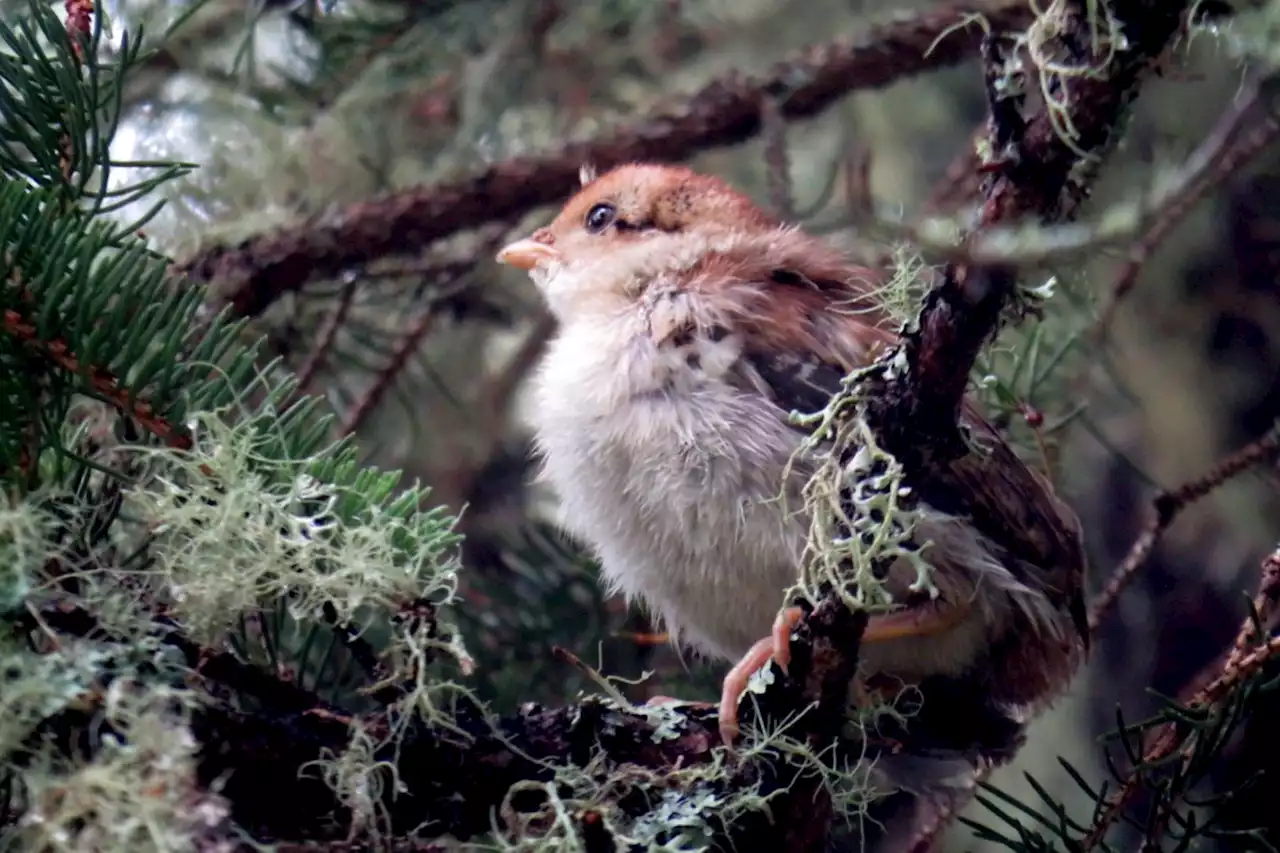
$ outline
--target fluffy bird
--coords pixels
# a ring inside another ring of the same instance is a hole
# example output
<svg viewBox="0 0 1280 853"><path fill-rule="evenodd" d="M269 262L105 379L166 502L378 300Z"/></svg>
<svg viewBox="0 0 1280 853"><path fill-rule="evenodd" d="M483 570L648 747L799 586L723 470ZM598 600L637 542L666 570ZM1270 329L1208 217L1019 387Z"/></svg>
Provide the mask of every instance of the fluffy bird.
<svg viewBox="0 0 1280 853"><path fill-rule="evenodd" d="M560 497L565 526L595 550L610 585L658 617L673 641L704 656L737 662L724 681L719 723L727 744L737 733L737 703L750 675L773 659L786 671L790 633L801 611L781 606L785 590L796 582L810 527L800 496L817 463L795 455L805 436L788 414L821 410L847 373L870 362L896 339L875 296L884 274L853 265L826 243L775 219L721 180L676 166L631 164L597 176L584 168L581 187L550 224L500 250L496 260L527 271L558 320L558 331L532 381L536 441L546 477ZM912 593L917 572L903 561L889 567L885 580L897 608L871 617L860 652L860 679L884 676L911 685L935 675L977 682L989 703L1022 710L1050 697L1070 679L1087 645L1082 590L1085 564L1077 519L1043 479L1021 462L968 402L962 419L982 448L951 464L930 483L912 483L925 505L925 517L915 530L939 595Z"/></svg>

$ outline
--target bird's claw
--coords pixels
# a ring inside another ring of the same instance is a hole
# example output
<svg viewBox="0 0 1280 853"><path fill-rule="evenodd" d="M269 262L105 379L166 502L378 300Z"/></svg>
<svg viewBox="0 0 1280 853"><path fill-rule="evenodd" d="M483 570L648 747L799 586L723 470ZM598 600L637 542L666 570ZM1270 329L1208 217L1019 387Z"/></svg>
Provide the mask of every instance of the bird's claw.
<svg viewBox="0 0 1280 853"><path fill-rule="evenodd" d="M732 746L740 731L738 721L738 706L740 698L747 688L751 675L771 661L777 663L783 674L787 676L791 657L790 636L797 623L804 617L804 611L798 607L788 607L780 611L774 623L770 636L757 641L725 677L719 707L719 726L722 742L727 746Z"/></svg>

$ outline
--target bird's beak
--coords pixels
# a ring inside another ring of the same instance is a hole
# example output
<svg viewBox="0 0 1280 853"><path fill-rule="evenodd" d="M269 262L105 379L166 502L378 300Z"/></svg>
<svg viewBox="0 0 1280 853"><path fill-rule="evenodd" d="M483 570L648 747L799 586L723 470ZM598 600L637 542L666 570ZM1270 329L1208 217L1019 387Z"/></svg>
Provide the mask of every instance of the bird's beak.
<svg viewBox="0 0 1280 853"><path fill-rule="evenodd" d="M496 257L498 263L509 265L527 271L531 270L543 263L557 258L558 254L555 249L545 243L530 238L526 238L512 242L500 250Z"/></svg>

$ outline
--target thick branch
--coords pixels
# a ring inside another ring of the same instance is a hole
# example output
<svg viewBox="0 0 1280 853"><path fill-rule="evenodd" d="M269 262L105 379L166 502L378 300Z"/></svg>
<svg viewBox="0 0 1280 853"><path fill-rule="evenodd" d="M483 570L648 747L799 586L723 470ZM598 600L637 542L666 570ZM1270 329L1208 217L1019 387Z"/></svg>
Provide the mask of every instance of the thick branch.
<svg viewBox="0 0 1280 853"><path fill-rule="evenodd" d="M954 65L973 53L980 30L976 25L947 32L970 15L980 14L996 29L1025 23L1030 14L1025 0L969 0L872 28L859 38L838 40L810 49L755 79L734 75L710 83L683 103L662 110L590 141L569 143L555 152L504 161L475 176L449 184L416 188L358 204L292 229L256 236L234 246L211 246L179 268L196 281L216 281L229 288L227 298L239 316L257 316L278 298L312 279L330 276L390 254L411 251L438 239L484 223L506 219L560 200L574 186L580 166L587 161L603 168L629 161L674 161L709 148L740 143L760 132L766 101L786 120L818 115L851 91L879 87L920 72Z"/></svg>
<svg viewBox="0 0 1280 853"><path fill-rule="evenodd" d="M669 781L672 772L717 762L720 739L715 710L697 703L642 712L596 696L560 709L527 704L516 714L496 719L462 696L452 707L449 727L438 727L415 717L392 737L393 717L382 711L353 716L325 702L311 692L225 653L202 647L165 620L157 620L155 636L183 661L206 696L193 713L192 730L203 747L199 769L201 785L216 786L231 804L235 821L260 840L339 843L352 835L353 815L323 776L321 764L346 754L357 726L383 745L367 761L393 767L400 790L385 777L379 810L396 836L469 838L489 832L512 786L524 782L549 782L566 767L623 780L647 773ZM814 768L782 753L722 769L713 783L726 794L757 786L762 794L773 794L769 808L722 826L723 842L738 849L819 850L827 821L813 819L827 806ZM816 697L820 705L842 710L866 616L838 608L820 608L801 630L791 668L799 683L777 681L758 699L764 713L778 717ZM78 605L50 604L40 611L40 624L59 633L108 641L97 619ZM787 731L795 738L830 744L844 721L837 713L808 713ZM597 800L601 808L616 806L634 818L659 805L623 785ZM79 710L49 723L52 731L71 743L75 731L96 723ZM535 793L512 804L521 812L536 811L539 797ZM867 755L874 757L881 745L870 743Z"/></svg>
<svg viewBox="0 0 1280 853"><path fill-rule="evenodd" d="M1089 194L1097 169L1120 135L1130 103L1180 27L1189 3L1166 0L1114 0L1107 4L1118 30L1092 29L1084 2L1054 2L1028 32L1027 43L1035 46L1034 56L1008 54L1001 34L995 33L984 42L985 71L991 112L988 120L982 216L979 227L1033 216L1046 224L1071 220ZM964 451L956 426L963 394L980 348L996 333L1009 308L1015 305L1016 278L1011 270L950 263L939 285L927 296L915 328L906 333L903 345L908 370L896 372L872 413L887 448L910 466L922 464L924 455L950 457ZM1022 67L1035 63L1051 106L1042 101L1029 110L1026 93L1038 84Z"/></svg>

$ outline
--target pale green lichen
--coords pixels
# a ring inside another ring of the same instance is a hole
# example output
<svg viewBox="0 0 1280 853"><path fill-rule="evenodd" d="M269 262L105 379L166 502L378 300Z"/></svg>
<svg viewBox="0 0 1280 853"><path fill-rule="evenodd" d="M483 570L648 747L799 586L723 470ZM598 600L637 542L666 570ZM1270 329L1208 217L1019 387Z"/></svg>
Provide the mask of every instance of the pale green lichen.
<svg viewBox="0 0 1280 853"><path fill-rule="evenodd" d="M1051 0L1049 6L1037 14L1030 27L1019 37L1017 47L1025 49L1037 72L1041 96L1052 127L1060 140L1083 160L1095 162L1099 159L1098 152L1087 152L1078 145L1079 134L1071 118L1071 80L1102 77L1120 53L1131 48L1118 20L1113 15L1106 0L1087 0L1085 14L1091 41L1090 61L1078 65L1062 62L1058 41L1067 29L1080 26L1072 17L1077 14L1078 4L1067 0Z"/></svg>
<svg viewBox="0 0 1280 853"><path fill-rule="evenodd" d="M343 523L339 507L351 488L322 482L308 472L309 459L281 459L263 452L272 437L242 425L229 425L216 415L197 415L199 441L190 452L136 448L151 466L150 477L125 491L125 502L132 515L151 530L150 552L158 578L157 589L193 637L212 644L233 628L238 616L282 595L296 619L319 618L327 607L340 623L350 623L371 609L393 610L415 600L450 601L456 588L455 564L447 555L456 542L446 515L441 511L406 512L403 500L390 505L369 504L356 524ZM447 643L438 643L440 649L455 652Z"/></svg>
<svg viewBox="0 0 1280 853"><path fill-rule="evenodd" d="M23 606L31 589L31 578L39 572L41 566L52 556L49 537L54 521L34 500L16 502L8 495L0 495L0 616L14 612Z"/></svg>
<svg viewBox="0 0 1280 853"><path fill-rule="evenodd" d="M230 806L215 790L200 786L197 776L199 745L187 725L187 714L195 698L184 689L117 678L103 691L85 701L101 707L100 743L90 760L63 762L39 753L18 778L22 816L6 840L31 853L66 853L70 851L151 851L169 853L243 849L244 838L239 837L230 821Z"/></svg>
<svg viewBox="0 0 1280 853"><path fill-rule="evenodd" d="M33 637L0 635L0 772L19 784L11 807L24 816L18 830L24 849L129 851L216 850L229 825L217 792L195 784L195 743L184 721L195 694L177 688L187 663L157 638L156 612L193 641L213 650L231 646L253 663L297 670L305 663L315 630L365 639L376 655L380 675L399 689L388 738L400 737L413 719L457 732L447 700L466 690L448 679L448 668L469 672L471 662L444 609L453 604L457 580L453 517L442 509L421 509L424 493L414 487L395 495L396 476L359 468L349 446L294 453L300 445L284 431L289 418L267 408L229 422L224 411L195 413L187 425L195 439L189 450L117 443L103 450L121 475L91 472L74 493L39 494L0 509L0 553L24 580L10 609L25 605ZM387 830L384 791L399 786L392 767L378 757L386 744L356 727L346 748L310 764L352 812L352 838L381 838ZM82 640L43 625L40 614L54 588L25 585L25 578L48 577L50 564L77 581L75 597L57 597L91 614L97 639ZM33 734L44 725L64 726L68 713L111 735L82 759L73 760ZM358 703L370 685L367 679L347 695ZM109 488L121 497L118 512L106 498ZM11 758L20 752L26 762L18 774ZM80 533L82 523L99 529L91 538Z"/></svg>
<svg viewBox="0 0 1280 853"><path fill-rule="evenodd" d="M359 628L389 623L383 657L388 680L409 682L410 705L433 714L437 679L431 664L441 655L454 659L465 673L472 665L456 630L441 620L439 608L453 603L457 583L452 518L443 509L418 510L423 493L413 488L393 500L368 500L369 494L389 490L391 484L357 480L337 486L310 473L324 458L282 459L271 435L246 423L231 425L215 415L196 415L196 445L189 452L138 448L135 452L151 468L146 481L125 490L125 507L149 531L152 592L195 640L214 646L236 630L243 616L278 601L296 622L324 622ZM428 609L419 619L407 612L420 607Z"/></svg>
<svg viewBox="0 0 1280 853"><path fill-rule="evenodd" d="M827 589L835 592L849 609L885 609L895 603L880 576L883 567L899 560L906 561L917 574L910 590L937 594L924 553L931 543L914 541L914 533L925 512L916 504L911 488L904 483L904 471L897 459L880 447L868 423L860 400L861 384L882 368L874 365L853 372L844 380L844 387L821 411L809 415L793 414L792 420L810 431L798 452L817 465L803 491L804 509L811 525L799 583L786 594L790 601L798 595L816 604Z"/></svg>
<svg viewBox="0 0 1280 853"><path fill-rule="evenodd" d="M656 771L631 764L616 764L600 752L585 766L555 766L552 781L525 781L512 786L499 810L501 828L495 827L491 841L479 849L519 853L573 853L589 849L581 827L593 823L620 848L677 853L698 853L709 850L724 828L747 813L766 809L770 799L783 793L761 794L758 782L735 785L746 763L763 757L758 746L731 761L725 748L713 750L710 762ZM515 797L536 795L542 804L536 811L516 810ZM618 724L627 722L620 714Z"/></svg>
<svg viewBox="0 0 1280 853"><path fill-rule="evenodd" d="M407 791L400 780L397 767L392 761L378 759L376 755L382 743L357 721L352 722L350 739L342 752L336 753L326 748L322 750L321 758L306 764L299 771L301 775L318 774L336 794L340 803L350 811L350 829L347 839L363 838L376 843L389 836L392 828L387 806L388 798L386 791L389 785L397 796Z"/></svg>
<svg viewBox="0 0 1280 853"><path fill-rule="evenodd" d="M36 729L43 721L67 710L84 704L83 700L93 692L102 668L111 658L109 651L95 644L79 642L62 642L60 647L42 655L34 655L27 649L16 647L0 656L0 765L7 765L21 749L28 745Z"/></svg>

